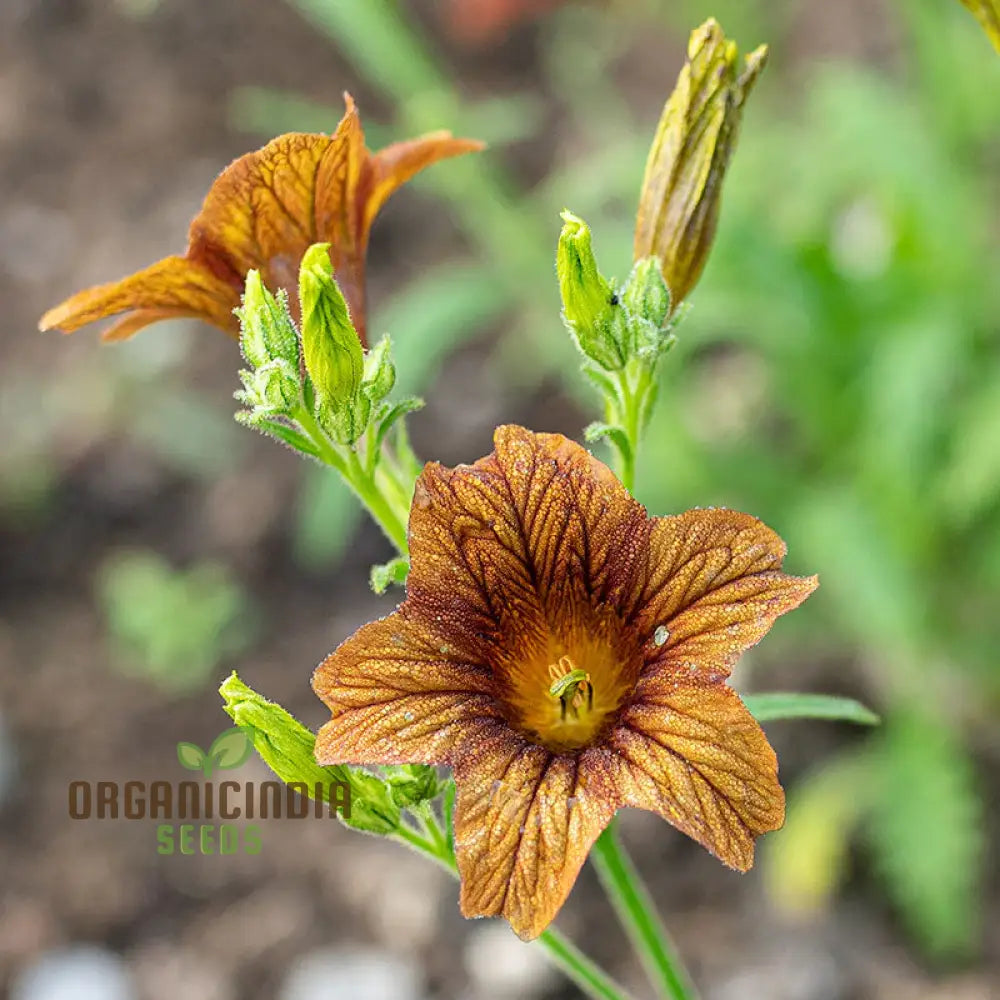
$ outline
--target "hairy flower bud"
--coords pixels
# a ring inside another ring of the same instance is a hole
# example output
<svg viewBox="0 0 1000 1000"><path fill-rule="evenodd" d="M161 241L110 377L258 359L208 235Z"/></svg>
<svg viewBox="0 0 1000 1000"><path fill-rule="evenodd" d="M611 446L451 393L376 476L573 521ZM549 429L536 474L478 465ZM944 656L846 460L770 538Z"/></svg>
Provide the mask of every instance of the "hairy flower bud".
<svg viewBox="0 0 1000 1000"><path fill-rule="evenodd" d="M691 34L687 61L664 108L650 152L638 208L634 247L634 260L652 256L658 258L674 309L687 297L699 278L709 252L717 224L722 184L736 141L744 103L766 61L767 46L760 46L740 63L735 43L727 41L719 24L711 18Z"/></svg>
<svg viewBox="0 0 1000 1000"><path fill-rule="evenodd" d="M557 248L557 271L563 303L563 316L581 351L608 371L622 368L626 358L627 326L623 310L611 285L599 272L591 243L591 231L584 221L569 212L562 212L564 223Z"/></svg>
<svg viewBox="0 0 1000 1000"><path fill-rule="evenodd" d="M314 244L304 254L299 274L299 282L303 351L306 367L318 396L336 405L352 399L361 384L364 368L363 348L350 317L346 301L334 277L327 244Z"/></svg>
<svg viewBox="0 0 1000 1000"><path fill-rule="evenodd" d="M258 270L252 270L247 273L242 305L235 311L240 322L240 343L245 359L255 368L259 368L272 361L283 360L297 368L299 352L297 332L287 307L287 297L281 290L276 298L265 286Z"/></svg>
<svg viewBox="0 0 1000 1000"><path fill-rule="evenodd" d="M319 789L326 795L335 782L347 782L351 788L350 809L338 813L345 824L367 832L385 835L393 834L400 824L399 809L388 786L374 775L363 770L342 765L319 765L314 757L314 735L280 706L267 700L244 683L235 672L220 687L225 710L250 737L258 753L281 780L287 783L301 783L312 791Z"/></svg>

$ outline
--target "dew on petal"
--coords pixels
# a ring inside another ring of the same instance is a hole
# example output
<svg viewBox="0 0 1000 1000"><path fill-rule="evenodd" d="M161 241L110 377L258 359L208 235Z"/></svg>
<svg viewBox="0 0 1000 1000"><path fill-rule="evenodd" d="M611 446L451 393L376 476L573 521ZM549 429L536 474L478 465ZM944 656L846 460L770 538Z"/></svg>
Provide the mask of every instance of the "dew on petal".
<svg viewBox="0 0 1000 1000"><path fill-rule="evenodd" d="M659 647L664 645L669 638L669 631L664 625L660 625L655 630L653 638L654 644Z"/></svg>

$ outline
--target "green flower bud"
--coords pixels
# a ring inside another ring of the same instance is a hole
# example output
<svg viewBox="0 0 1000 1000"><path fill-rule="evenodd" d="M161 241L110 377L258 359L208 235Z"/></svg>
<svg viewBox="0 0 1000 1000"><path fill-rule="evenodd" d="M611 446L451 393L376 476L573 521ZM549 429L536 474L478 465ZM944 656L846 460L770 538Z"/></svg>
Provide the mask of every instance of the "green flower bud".
<svg viewBox="0 0 1000 1000"><path fill-rule="evenodd" d="M347 782L350 787L350 809L342 809L338 814L346 825L374 834L389 835L399 829L400 812L389 787L375 776L363 770L342 765L324 766L317 764L314 754L315 736L280 706L267 700L243 683L234 671L220 687L225 710L252 739L256 750L278 777L286 783L301 782L312 792L319 788L327 801L332 783Z"/></svg>
<svg viewBox="0 0 1000 1000"><path fill-rule="evenodd" d="M387 396L394 386L396 378L396 370L391 357L391 345L390 338L386 334L367 354L365 358L363 387L366 395L375 404L379 403Z"/></svg>
<svg viewBox="0 0 1000 1000"><path fill-rule="evenodd" d="M622 302L631 317L648 321L658 328L665 325L670 313L671 297L657 259L652 256L637 261L622 292Z"/></svg>
<svg viewBox="0 0 1000 1000"><path fill-rule="evenodd" d="M243 354L249 364L256 368L275 360L284 360L297 369L299 354L298 335L287 305L287 296L284 290L279 290L277 298L265 287L258 270L251 270L247 274L242 304L236 311L241 327L240 341Z"/></svg>
<svg viewBox="0 0 1000 1000"><path fill-rule="evenodd" d="M1000 0L961 0L965 7L969 9L979 21L996 50L1000 53Z"/></svg>
<svg viewBox="0 0 1000 1000"><path fill-rule="evenodd" d="M637 215L633 259L658 258L675 309L688 295L702 273L715 234L723 180L735 145L744 103L767 59L766 45L754 50L740 65L736 44L726 40L719 24L711 18L691 34L687 61L665 106L648 159Z"/></svg>
<svg viewBox="0 0 1000 1000"><path fill-rule="evenodd" d="M557 272L563 304L563 317L581 352L607 370L616 370L623 367L627 353L627 325L623 310L611 285L599 272L591 243L591 231L585 222L566 210L562 215L564 222L557 249Z"/></svg>
<svg viewBox="0 0 1000 1000"><path fill-rule="evenodd" d="M406 808L434 798L438 794L439 784L435 768L421 764L390 766L384 768L393 799L400 808Z"/></svg>
<svg viewBox="0 0 1000 1000"><path fill-rule="evenodd" d="M240 375L246 390L236 396L249 408L259 414L275 415L289 413L298 406L301 392L298 370L293 368L287 361L281 359L266 362L253 372L241 371Z"/></svg>
<svg viewBox="0 0 1000 1000"><path fill-rule="evenodd" d="M335 413L353 405L362 381L364 369L364 354L359 337L351 321L346 302L334 277L329 254L329 244L315 244L308 249L302 259L299 275L303 353L306 367L315 389L318 405Z"/></svg>

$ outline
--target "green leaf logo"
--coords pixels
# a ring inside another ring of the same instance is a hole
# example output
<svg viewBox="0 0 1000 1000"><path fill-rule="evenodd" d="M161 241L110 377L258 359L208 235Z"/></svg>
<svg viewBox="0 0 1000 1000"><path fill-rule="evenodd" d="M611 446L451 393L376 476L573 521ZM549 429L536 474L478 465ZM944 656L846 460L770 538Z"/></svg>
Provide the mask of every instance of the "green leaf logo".
<svg viewBox="0 0 1000 1000"><path fill-rule="evenodd" d="M177 757L181 766L189 770L200 771L209 779L215 769L234 769L240 767L249 758L254 748L252 738L239 725L224 731L214 740L207 753L195 744L188 742L177 743Z"/></svg>
<svg viewBox="0 0 1000 1000"><path fill-rule="evenodd" d="M179 763L186 769L199 771L202 770L206 759L206 756L200 747L192 743L186 742L181 742L177 744L177 754Z"/></svg>

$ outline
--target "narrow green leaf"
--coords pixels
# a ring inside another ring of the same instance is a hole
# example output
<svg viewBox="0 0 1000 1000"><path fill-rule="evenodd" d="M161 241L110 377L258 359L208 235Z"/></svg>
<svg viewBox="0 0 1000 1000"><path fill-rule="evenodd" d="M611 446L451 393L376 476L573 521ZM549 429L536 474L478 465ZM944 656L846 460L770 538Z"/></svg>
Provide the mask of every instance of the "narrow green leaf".
<svg viewBox="0 0 1000 1000"><path fill-rule="evenodd" d="M409 570L409 563L407 559L402 557L398 557L388 562L371 566L370 574L370 584L373 591L377 594L383 594L391 584L401 585L405 583Z"/></svg>
<svg viewBox="0 0 1000 1000"><path fill-rule="evenodd" d="M251 426L287 445L292 449L312 457L318 457L318 450L315 445L297 430L275 420L265 419L251 423Z"/></svg>
<svg viewBox="0 0 1000 1000"><path fill-rule="evenodd" d="M407 414L419 410L425 405L424 400L418 397L407 397L386 408L383 415L379 415L375 444L376 449L380 449L386 436L396 422Z"/></svg>
<svg viewBox="0 0 1000 1000"><path fill-rule="evenodd" d="M789 693L766 693L744 696L743 701L758 722L802 718L821 719L850 722L862 725L879 725L880 717L855 699L819 694Z"/></svg>

